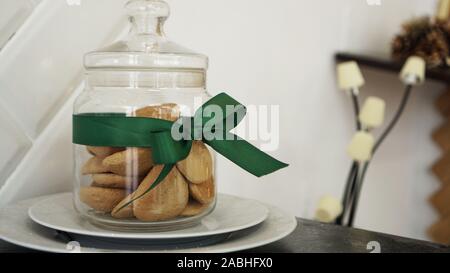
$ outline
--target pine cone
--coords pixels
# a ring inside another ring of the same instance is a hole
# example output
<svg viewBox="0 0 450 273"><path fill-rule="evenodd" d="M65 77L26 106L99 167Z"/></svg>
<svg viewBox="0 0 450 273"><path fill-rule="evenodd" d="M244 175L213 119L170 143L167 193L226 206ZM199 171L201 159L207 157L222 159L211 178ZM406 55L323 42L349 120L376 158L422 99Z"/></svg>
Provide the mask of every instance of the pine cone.
<svg viewBox="0 0 450 273"><path fill-rule="evenodd" d="M446 59L450 53L450 22L433 22L427 17L422 17L408 22L403 25L403 32L395 37L392 43L392 58L398 61L403 61L414 54L425 59L429 67L446 66Z"/></svg>
<svg viewBox="0 0 450 273"><path fill-rule="evenodd" d="M432 25L431 26L431 21L429 17L418 17L420 18L415 18L409 21L408 21L402 25L403 32L412 36L413 37L418 37L429 30Z"/></svg>
<svg viewBox="0 0 450 273"><path fill-rule="evenodd" d="M425 59L429 67L433 67L442 66L446 65L446 59L449 55L450 52L446 35L441 29L435 28L427 34L425 38L421 39L414 50L414 54L421 57Z"/></svg>

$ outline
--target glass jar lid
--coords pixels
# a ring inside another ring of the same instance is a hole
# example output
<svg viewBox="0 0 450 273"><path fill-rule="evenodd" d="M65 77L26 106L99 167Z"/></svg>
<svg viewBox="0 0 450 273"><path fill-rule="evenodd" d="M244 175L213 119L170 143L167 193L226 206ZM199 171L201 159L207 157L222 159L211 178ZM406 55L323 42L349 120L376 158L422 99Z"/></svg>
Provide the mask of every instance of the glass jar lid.
<svg viewBox="0 0 450 273"><path fill-rule="evenodd" d="M125 5L132 27L127 39L115 43L99 50L86 54L84 64L86 69L114 69L127 70L131 69L135 70L148 69L156 70L173 69L179 70L184 69L207 70L208 66L208 60L207 56L194 52L167 39L163 29L164 24L170 14L170 9L167 3L161 0L131 0Z"/></svg>

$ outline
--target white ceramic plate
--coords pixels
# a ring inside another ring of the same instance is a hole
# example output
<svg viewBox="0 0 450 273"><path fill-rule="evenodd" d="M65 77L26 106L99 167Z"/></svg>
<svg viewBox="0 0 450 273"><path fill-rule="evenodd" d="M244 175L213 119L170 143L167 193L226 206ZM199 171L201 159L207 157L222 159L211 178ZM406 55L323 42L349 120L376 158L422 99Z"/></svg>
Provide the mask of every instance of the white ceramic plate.
<svg viewBox="0 0 450 273"><path fill-rule="evenodd" d="M128 240L120 240L116 242L110 239L90 237L82 236L78 235L75 239L80 241L70 243L57 237L55 230L44 227L32 221L28 216L28 212L29 208L47 198L34 199L20 202L16 204L7 206L0 209L0 239L21 246L36 250L59 253L78 252L103 253L106 252L132 252L155 253L167 252L178 253L221 253L232 252L250 249L272 243L281 239L288 235L296 228L297 222L294 216L289 215L277 208L268 206L269 212L269 217L261 224L248 229L233 233L215 244L196 247L182 247L185 245L171 246L165 249L156 248L152 245L152 241L136 240L132 241ZM218 238L213 236L214 241Z"/></svg>
<svg viewBox="0 0 450 273"><path fill-rule="evenodd" d="M209 236L228 233L248 228L259 224L267 218L269 213L267 207L257 201L245 199L234 196L219 194L216 209L209 215L202 219L200 224L190 228L173 231L145 233L146 232L124 232L105 229L92 224L81 216L74 210L72 200L72 194L67 193L52 196L32 206L29 211L29 215L33 221L45 227L65 232L91 236L112 238L131 239L164 239L187 238Z"/></svg>

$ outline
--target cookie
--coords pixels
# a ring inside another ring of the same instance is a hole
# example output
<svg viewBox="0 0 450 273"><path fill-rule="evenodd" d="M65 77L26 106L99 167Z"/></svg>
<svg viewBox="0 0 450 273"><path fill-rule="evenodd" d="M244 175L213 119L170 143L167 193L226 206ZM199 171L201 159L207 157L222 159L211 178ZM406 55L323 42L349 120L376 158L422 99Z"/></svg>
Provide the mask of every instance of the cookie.
<svg viewBox="0 0 450 273"><path fill-rule="evenodd" d="M143 179L143 177L130 177L120 176L115 174L109 173L105 173L103 174L96 174L92 175L93 185L99 187L113 188L126 189L130 189L133 191L137 188L139 184Z"/></svg>
<svg viewBox="0 0 450 273"><path fill-rule="evenodd" d="M190 153L186 159L177 163L177 167L180 172L191 182L196 184L205 182L212 177L213 167L212 157L208 149L204 143L200 141L194 141L191 149Z"/></svg>
<svg viewBox="0 0 450 273"><path fill-rule="evenodd" d="M200 184L189 183L189 190L192 197L193 198L200 203L205 205L210 203L213 202L215 195L215 185L214 180L215 179L211 178L208 180Z"/></svg>
<svg viewBox="0 0 450 273"><path fill-rule="evenodd" d="M99 212L109 213L116 207L119 202L125 198L126 194L124 190L118 189L112 189L96 187L82 187L79 193L81 201L88 206L95 210Z"/></svg>
<svg viewBox="0 0 450 273"><path fill-rule="evenodd" d="M127 204L134 199L133 198L134 195L130 194L124 199L112 210L111 215L113 217L119 219L129 219L134 217L133 208L133 204ZM125 207L123 206L128 205Z"/></svg>
<svg viewBox="0 0 450 273"><path fill-rule="evenodd" d="M119 219L123 219L130 218L134 217L134 204L129 202L134 200L145 192L157 178L162 170L164 165L156 165L142 182L140 186L137 191L129 195L123 200L114 208L112 212L112 216ZM156 188L152 190L153 192ZM161 182L164 183L165 181Z"/></svg>
<svg viewBox="0 0 450 273"><path fill-rule="evenodd" d="M187 182L175 167L174 167L164 180L150 192L133 202L133 211L136 218L142 221L162 221L172 219L178 216L184 211L189 199L189 191ZM163 165L156 165L144 180L133 195L134 197L139 196L146 192L155 180L156 180L163 168Z"/></svg>
<svg viewBox="0 0 450 273"><path fill-rule="evenodd" d="M86 147L89 153L95 156L99 157L104 158L118 152L125 150L124 148L105 147L98 147L88 146Z"/></svg>
<svg viewBox="0 0 450 273"><path fill-rule="evenodd" d="M142 176L146 175L154 164L152 158L152 154L150 149L142 148L128 148L126 151L119 152L107 157L103 160L103 164L108 170L108 171L121 176L128 176L133 177L138 176Z"/></svg>
<svg viewBox="0 0 450 273"><path fill-rule="evenodd" d="M186 217L190 217L198 215L204 212L208 207L208 205L205 205L198 202L194 200L189 200L189 201L186 207L180 215L181 216Z"/></svg>
<svg viewBox="0 0 450 273"><path fill-rule="evenodd" d="M135 115L138 117L142 117L160 119L171 121L175 121L179 119L180 115L180 111L178 105L176 104L161 104L163 105L155 106L150 106L146 107L136 110Z"/></svg>
<svg viewBox="0 0 450 273"><path fill-rule="evenodd" d="M107 173L109 168L104 165L103 164L103 159L99 157L93 157L89 159L82 168L82 173L83 175L92 174Z"/></svg>

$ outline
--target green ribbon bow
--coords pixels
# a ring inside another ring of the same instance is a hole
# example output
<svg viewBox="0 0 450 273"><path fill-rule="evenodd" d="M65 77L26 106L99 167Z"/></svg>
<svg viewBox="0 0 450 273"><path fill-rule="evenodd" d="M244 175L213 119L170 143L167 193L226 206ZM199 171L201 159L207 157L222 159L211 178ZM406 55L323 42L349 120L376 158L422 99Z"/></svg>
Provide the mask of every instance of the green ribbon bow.
<svg viewBox="0 0 450 273"><path fill-rule="evenodd" d="M128 117L124 114L109 113L77 114L73 116L73 143L87 146L152 148L153 161L157 164L165 165L159 176L148 190L142 195L134 199L130 203L146 194L164 180L176 163L186 158L190 152L193 140L200 140L245 170L258 177L266 175L288 166L284 163L259 150L248 142L229 132L239 124L246 115L246 107L225 93L221 93L207 102L191 118L183 117L174 122L158 119L139 117ZM175 125L184 132L184 138L179 140L173 139L172 132ZM221 117L216 115L217 111L208 114L209 106L225 114Z"/></svg>

